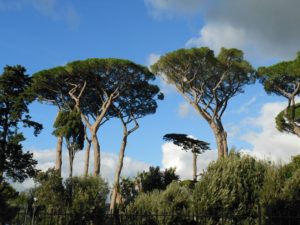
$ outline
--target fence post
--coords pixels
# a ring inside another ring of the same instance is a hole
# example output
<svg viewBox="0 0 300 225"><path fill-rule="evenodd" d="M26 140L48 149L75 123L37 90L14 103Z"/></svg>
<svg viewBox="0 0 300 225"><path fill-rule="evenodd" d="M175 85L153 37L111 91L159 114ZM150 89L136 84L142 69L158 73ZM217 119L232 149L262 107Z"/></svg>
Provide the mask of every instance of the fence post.
<svg viewBox="0 0 300 225"><path fill-rule="evenodd" d="M262 218L261 207L260 203L258 203L258 225L262 225Z"/></svg>

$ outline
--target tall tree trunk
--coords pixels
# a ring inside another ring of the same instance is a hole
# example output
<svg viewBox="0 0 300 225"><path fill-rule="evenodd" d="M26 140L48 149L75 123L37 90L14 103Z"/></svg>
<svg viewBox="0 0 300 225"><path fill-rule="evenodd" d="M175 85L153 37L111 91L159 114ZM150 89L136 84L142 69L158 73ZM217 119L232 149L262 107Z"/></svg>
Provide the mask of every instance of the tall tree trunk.
<svg viewBox="0 0 300 225"><path fill-rule="evenodd" d="M85 158L84 172L84 176L86 177L88 176L89 166L90 150L91 144L91 140L88 140L87 138L87 144Z"/></svg>
<svg viewBox="0 0 300 225"><path fill-rule="evenodd" d="M98 139L96 133L96 131L91 131L92 141L94 153L94 176L99 176L100 174L100 147Z"/></svg>
<svg viewBox="0 0 300 225"><path fill-rule="evenodd" d="M55 168L59 173L61 175L62 159L62 151L63 137L59 136L58 138L57 136L56 154L56 161Z"/></svg>
<svg viewBox="0 0 300 225"><path fill-rule="evenodd" d="M74 152L71 152L74 150L69 149L69 178L72 178L73 174L73 166L74 156Z"/></svg>
<svg viewBox="0 0 300 225"><path fill-rule="evenodd" d="M193 154L193 179L196 183L197 179L197 153L196 152L192 152Z"/></svg>
<svg viewBox="0 0 300 225"><path fill-rule="evenodd" d="M218 156L219 160L221 158L227 157L228 153L227 140L227 134L223 127L221 122L219 120L218 124L214 122L211 122L210 124L211 130L212 128L216 140L218 151Z"/></svg>
<svg viewBox="0 0 300 225"><path fill-rule="evenodd" d="M113 190L111 199L110 208L110 213L112 213L113 215L115 208L116 200L118 192L119 182L120 176L122 169L123 165L123 161L125 153L125 151L127 143L127 139L128 135L127 131L124 131L121 147L120 149L118 163L115 174Z"/></svg>

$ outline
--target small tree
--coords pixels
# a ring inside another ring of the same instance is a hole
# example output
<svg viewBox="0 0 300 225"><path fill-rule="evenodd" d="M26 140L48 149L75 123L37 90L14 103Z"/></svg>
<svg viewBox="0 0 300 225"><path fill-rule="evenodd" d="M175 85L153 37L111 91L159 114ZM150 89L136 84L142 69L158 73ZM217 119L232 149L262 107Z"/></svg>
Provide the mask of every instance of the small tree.
<svg viewBox="0 0 300 225"><path fill-rule="evenodd" d="M299 105L296 104L295 99L300 93L300 51L295 60L281 62L271 66L267 67L262 67L258 69L258 73L260 80L264 86L265 89L268 94L274 94L285 97L288 102L286 109L277 116L276 120L276 124L279 131L283 131L295 134L300 138L299 112Z"/></svg>
<svg viewBox="0 0 300 225"><path fill-rule="evenodd" d="M209 147L209 143L199 140L192 138L185 134L181 134L169 133L171 134L167 134L162 138L166 141L172 142L176 145L181 147L183 150L187 151L191 151L193 154L193 180L196 181L197 181L197 156L205 151L210 149Z"/></svg>
<svg viewBox="0 0 300 225"><path fill-rule="evenodd" d="M55 130L53 133L57 136L66 138L66 143L69 154L69 164L70 168L69 173L69 177L72 177L73 173L73 163L76 152L83 149L84 143L84 134L85 136L84 126L81 119L80 113L78 113L76 109L74 109L70 111L61 111L58 116L54 124Z"/></svg>
<svg viewBox="0 0 300 225"><path fill-rule="evenodd" d="M136 178L139 184L139 190L143 192L150 192L156 189L159 190L165 190L168 185L174 181L178 181L180 176L175 173L175 168L164 169L166 170L164 172L160 171L160 167L156 166L158 167L149 167L149 171L142 171L144 172L138 174L137 178Z"/></svg>
<svg viewBox="0 0 300 225"><path fill-rule="evenodd" d="M195 109L208 123L212 130L215 136L217 144L219 158L226 157L228 153L227 140L227 134L223 126L222 117L226 109L231 98L242 92L245 85L253 83L255 80L254 71L252 67L248 62L244 60L242 51L237 49L228 49L222 48L218 56L214 55L213 51L205 47L200 48L182 49L168 53L160 58L158 62L151 67L153 71L164 77L169 83L174 84L178 91Z"/></svg>

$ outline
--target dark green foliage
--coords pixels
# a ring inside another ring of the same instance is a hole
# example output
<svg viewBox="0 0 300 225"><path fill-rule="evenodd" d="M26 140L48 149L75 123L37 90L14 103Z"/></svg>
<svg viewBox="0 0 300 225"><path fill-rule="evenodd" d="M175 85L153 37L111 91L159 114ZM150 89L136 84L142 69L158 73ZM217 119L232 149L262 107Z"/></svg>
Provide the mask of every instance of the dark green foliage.
<svg viewBox="0 0 300 225"><path fill-rule="evenodd" d="M195 186L196 183L198 183L193 180L182 180L184 181L180 181L179 185L180 183L180 185L185 187L191 190L193 190Z"/></svg>
<svg viewBox="0 0 300 225"><path fill-rule="evenodd" d="M174 144L179 146L183 148L182 149L186 151L190 150L195 153L199 154L205 151L205 150L209 150L209 143L199 140L192 138L185 134L179 134L172 133L164 135L163 139L166 141L173 142Z"/></svg>
<svg viewBox="0 0 300 225"><path fill-rule="evenodd" d="M55 121L54 126L55 129L53 133L58 137L64 137L66 140L67 147L69 154L69 159L70 171L69 176L72 177L73 171L73 163L76 152L83 149L84 145L85 135L85 130L84 125L81 119L81 114L75 109L68 111L60 111Z"/></svg>
<svg viewBox="0 0 300 225"><path fill-rule="evenodd" d="M38 209L37 214L40 211L44 213L63 214L68 214L68 224L83 224L92 222L102 220L105 212L105 203L109 191L107 183L100 177L94 177L90 176L86 177L76 177L70 178L63 182L57 170L49 169L48 171L39 173L35 179L36 184L38 185L33 191L33 195L36 201L32 204L34 208Z"/></svg>
<svg viewBox="0 0 300 225"><path fill-rule="evenodd" d="M18 192L10 185L6 182L5 181L1 181L0 184L0 224L4 224L11 221L14 218L18 211L19 210L18 207L13 205L14 201L16 200L18 196Z"/></svg>
<svg viewBox="0 0 300 225"><path fill-rule="evenodd" d="M81 119L80 113L75 110L70 110L72 111L63 111L59 112L54 124L55 131L53 133L54 135L59 136L63 136L67 141L68 149L81 150L84 146L84 126Z"/></svg>
<svg viewBox="0 0 300 225"><path fill-rule="evenodd" d="M273 167L269 168L269 172L267 173L266 178L261 194L262 204L266 210L264 212L266 217L269 218L266 222L266 224L272 224L276 225L283 224L297 224L295 220L292 223L293 219L299 216L300 204L300 156L295 156L290 163L283 166L277 167Z"/></svg>
<svg viewBox="0 0 300 225"><path fill-rule="evenodd" d="M37 162L32 158L32 154L28 152L23 152L21 142L25 140L22 133L18 131L20 125L27 127L34 127L34 134L36 135L42 130L42 125L31 120L29 113L28 104L34 99L28 91L31 81L29 77L25 73L26 71L24 67L20 66L6 66L3 73L0 77L0 177L5 176L14 180L21 181L28 177L32 176L36 173L34 168Z"/></svg>
<svg viewBox="0 0 300 225"><path fill-rule="evenodd" d="M34 74L32 77L32 84L30 90L32 94L36 96L39 101L49 103L57 106L62 109L64 108L68 108L68 104L70 104L70 97L68 93L70 88L67 82L69 75L67 71L62 67L55 67L55 68L44 70Z"/></svg>
<svg viewBox="0 0 300 225"><path fill-rule="evenodd" d="M134 202L130 203L127 208L127 213L130 213L138 215L145 215L144 218L143 224L157 224L162 225L169 224L167 225L176 224L189 224L189 220L184 218L184 215L187 214L190 207L191 201L191 196L187 188L181 186L176 182L171 183L165 191L160 192L157 190L147 193L142 193L138 195ZM156 215L166 215L165 217L161 216L156 217Z"/></svg>
<svg viewBox="0 0 300 225"><path fill-rule="evenodd" d="M74 177L66 181L66 190L67 196L68 210L72 213L71 224L78 224L94 222L103 220L105 213L105 204L107 196L109 192L108 185L103 179L97 176L97 177L87 176L89 177Z"/></svg>
<svg viewBox="0 0 300 225"><path fill-rule="evenodd" d="M179 176L175 173L175 168L164 169L166 170L162 172L161 172L159 167L149 167L149 171L147 172L143 171L143 172L139 174L137 179L139 179L141 183L143 193L144 192L150 192L156 189L159 190L164 190L172 181L176 181L179 180Z"/></svg>
<svg viewBox="0 0 300 225"><path fill-rule="evenodd" d="M129 178L121 178L119 191L122 197L123 203L121 206L123 208L127 206L127 205L133 201L138 194L138 192L136 189L136 185L135 181Z"/></svg>
<svg viewBox="0 0 300 225"><path fill-rule="evenodd" d="M51 169L47 170L49 171L43 172L39 172L37 176L35 178L35 182L38 186L34 190L33 194L36 199L35 205L40 207L44 209L48 212L56 211L60 211L64 210L66 203L66 194L62 179L60 175L57 170Z"/></svg>
<svg viewBox="0 0 300 225"><path fill-rule="evenodd" d="M247 224L251 221L254 221L257 217L257 205L259 201L260 190L264 182L265 172L267 168L267 164L263 162L255 160L255 159L248 156L241 156L238 154L231 153L229 157L210 164L206 172L195 186L194 197L195 210L199 214L203 213L213 218L216 223L223 217L230 218L234 221L238 222L238 224ZM242 220L247 217L246 221Z"/></svg>
<svg viewBox="0 0 300 225"><path fill-rule="evenodd" d="M108 58L109 59L100 59L94 58L90 59L68 63L65 67L66 71L71 75L68 82L82 86L85 81L86 83L86 90L82 96L82 100L80 104L81 111L85 113L89 113L95 116L99 114L103 103L111 94L117 90L118 96L115 102L115 106L125 113L130 114L133 110L137 118L142 117L146 114L154 113L157 106L155 100L144 102L145 99L151 99L159 93L159 87L148 83L156 78L146 67L134 63L128 60ZM110 109L110 113L114 116L115 112Z"/></svg>
<svg viewBox="0 0 300 225"><path fill-rule="evenodd" d="M243 59L243 52L237 49L228 49L222 48L221 51L217 57L214 55L213 51L205 47L200 48L181 49L168 53L164 56L162 56L158 62L150 68L156 73L163 73L169 82L175 85L180 92L184 93L194 101L196 95L199 101L198 103L200 107L214 113L214 109L205 106L210 103L214 103L217 108L215 108L220 118L227 105L227 102L230 98L243 91L243 87L244 85L253 83L255 79L253 75L254 70L248 62ZM212 114L212 117L217 116Z"/></svg>
<svg viewBox="0 0 300 225"><path fill-rule="evenodd" d="M295 93L297 96L300 92L297 86L300 81L300 54L299 52L295 60L288 61L284 61L268 67L260 67L257 72L261 82L262 82L267 93L273 93L277 95L283 96L288 98L287 95Z"/></svg>

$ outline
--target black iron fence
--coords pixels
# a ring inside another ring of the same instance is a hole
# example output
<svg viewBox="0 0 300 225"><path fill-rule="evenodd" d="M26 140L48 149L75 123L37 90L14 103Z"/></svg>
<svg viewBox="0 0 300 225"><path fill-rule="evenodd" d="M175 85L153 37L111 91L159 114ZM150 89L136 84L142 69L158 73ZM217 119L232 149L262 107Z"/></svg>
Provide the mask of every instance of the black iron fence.
<svg viewBox="0 0 300 225"><path fill-rule="evenodd" d="M84 216L80 216L68 213L56 212L50 212L37 211L34 213L28 213L25 211L20 211L12 221L6 224L13 225L300 225L300 216L288 215L262 215L260 211L258 213L256 217L235 216L222 216L218 215L216 216L201 214L170 214L132 214L122 213L114 215L108 214L91 218L85 218Z"/></svg>

